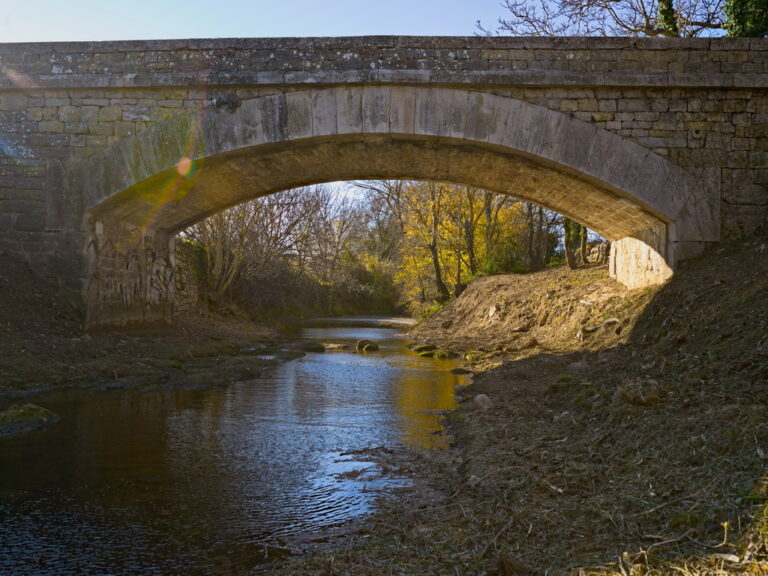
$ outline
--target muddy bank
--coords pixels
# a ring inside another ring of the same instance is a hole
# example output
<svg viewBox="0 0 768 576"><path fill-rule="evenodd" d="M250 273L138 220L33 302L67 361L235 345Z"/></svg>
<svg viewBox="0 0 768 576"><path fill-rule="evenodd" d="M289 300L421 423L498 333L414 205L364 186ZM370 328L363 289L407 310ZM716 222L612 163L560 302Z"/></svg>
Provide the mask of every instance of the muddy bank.
<svg viewBox="0 0 768 576"><path fill-rule="evenodd" d="M145 335L111 333L85 334L75 330L71 333L3 339L0 345L0 401L33 395L50 390L70 387L106 389L126 389L152 386L162 388L222 385L254 377L271 364L262 355L279 352L282 341L274 330L263 326L203 318L178 322L168 333Z"/></svg>
<svg viewBox="0 0 768 576"><path fill-rule="evenodd" d="M631 320L631 328L604 348L567 351L579 328L599 318L564 324L562 348L550 340L546 349L522 357L496 349L495 361L474 365L474 384L460 391L461 406L447 418L454 440L454 448L437 455L401 453L399 459L422 480L383 505L383 510L341 548L285 565L276 574L448 574L487 575L560 574L641 575L768 574L768 525L766 505L768 428L768 240L761 237L745 243L724 246L687 265L642 308L629 299L625 309L616 301L609 313ZM464 351L478 347L480 327L469 322L463 326L473 337L440 340L436 331L428 335L438 343ZM528 284L534 299L543 292ZM491 403L474 401L482 393ZM540 306L522 303L523 310Z"/></svg>

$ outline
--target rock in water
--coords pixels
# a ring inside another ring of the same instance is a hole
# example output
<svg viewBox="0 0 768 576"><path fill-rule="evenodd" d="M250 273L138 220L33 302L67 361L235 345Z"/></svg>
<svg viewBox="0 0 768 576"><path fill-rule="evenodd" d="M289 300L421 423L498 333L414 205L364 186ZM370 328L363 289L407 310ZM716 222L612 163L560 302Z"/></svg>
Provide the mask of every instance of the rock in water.
<svg viewBox="0 0 768 576"><path fill-rule="evenodd" d="M486 411L493 408L493 401L485 394L479 394L474 397L474 403L482 409L480 410Z"/></svg>
<svg viewBox="0 0 768 576"><path fill-rule="evenodd" d="M363 339L356 342L356 348L357 352L373 352L379 350L379 346L374 342L366 339Z"/></svg>
<svg viewBox="0 0 768 576"><path fill-rule="evenodd" d="M59 422L59 416L53 412L37 405L31 404L26 404L22 405L14 405L0 413L0 438L15 436L46 429L51 427Z"/></svg>
<svg viewBox="0 0 768 576"><path fill-rule="evenodd" d="M305 352L314 353L323 353L326 351L326 347L322 343L309 341L308 342L304 342L299 345L298 349Z"/></svg>
<svg viewBox="0 0 768 576"><path fill-rule="evenodd" d="M339 343L323 343L323 345L327 351L343 350L347 350L349 347L348 345Z"/></svg>
<svg viewBox="0 0 768 576"><path fill-rule="evenodd" d="M415 344L408 347L415 353L420 354L423 352L433 352L438 348L434 344L422 343L420 344Z"/></svg>

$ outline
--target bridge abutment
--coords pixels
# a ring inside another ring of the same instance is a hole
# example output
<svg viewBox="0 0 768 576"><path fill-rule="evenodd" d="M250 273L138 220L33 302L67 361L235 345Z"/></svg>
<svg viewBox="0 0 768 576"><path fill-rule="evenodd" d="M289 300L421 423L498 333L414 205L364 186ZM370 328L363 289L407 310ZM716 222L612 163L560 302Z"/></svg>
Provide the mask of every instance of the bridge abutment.
<svg viewBox="0 0 768 576"><path fill-rule="evenodd" d="M668 235L666 225L637 234L633 237L626 237L612 242L609 260L609 275L630 289L643 288L663 283L672 276L676 263L674 259L673 251L667 240Z"/></svg>
<svg viewBox="0 0 768 576"><path fill-rule="evenodd" d="M146 325L169 322L173 317L175 260L175 236L164 231L127 227L119 223L90 220L87 253L87 272L84 293L86 308L86 328L95 328L115 326Z"/></svg>

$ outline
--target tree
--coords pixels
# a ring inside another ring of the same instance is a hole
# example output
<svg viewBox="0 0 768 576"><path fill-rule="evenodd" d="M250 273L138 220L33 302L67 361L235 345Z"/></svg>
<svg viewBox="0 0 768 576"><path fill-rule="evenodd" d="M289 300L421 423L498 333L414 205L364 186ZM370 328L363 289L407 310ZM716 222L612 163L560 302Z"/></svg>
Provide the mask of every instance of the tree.
<svg viewBox="0 0 768 576"><path fill-rule="evenodd" d="M582 230L582 226L578 223L566 217L563 217L563 241L567 264L570 269L574 269L578 266L577 257L577 253L583 237Z"/></svg>
<svg viewBox="0 0 768 576"><path fill-rule="evenodd" d="M510 197L467 186L430 182L377 181L355 183L366 195L365 209L368 220L369 252L376 255L392 269L403 294L413 311L419 312L460 293L468 281L479 274L505 272L518 267L524 260L518 253L524 227L521 216L521 204Z"/></svg>
<svg viewBox="0 0 768 576"><path fill-rule="evenodd" d="M250 205L246 203L216 214L186 229L182 236L203 249L205 266L202 273L207 300L215 305L223 301L225 295L240 272L249 250L250 239L249 232L252 227L254 213Z"/></svg>
<svg viewBox="0 0 768 576"><path fill-rule="evenodd" d="M509 13L509 18L500 18L498 22L498 32L524 36L638 36L693 37L712 34L726 28L725 0L504 0L503 5ZM729 0L733 4L744 6L754 3L764 5L765 0ZM485 33L489 32L478 21L478 28ZM755 13L754 9L749 8L751 14Z"/></svg>
<svg viewBox="0 0 768 576"><path fill-rule="evenodd" d="M763 37L768 36L768 1L764 0L728 0L725 7L725 11L728 17L726 27L728 31L728 35L732 37Z"/></svg>
<svg viewBox="0 0 768 576"><path fill-rule="evenodd" d="M528 269L531 271L537 271L543 269L546 264L548 233L549 223L543 207L527 203L525 203L525 208L527 235L527 257Z"/></svg>
<svg viewBox="0 0 768 576"><path fill-rule="evenodd" d="M310 232L306 239L307 254L311 261L311 270L315 277L324 283L329 285L337 281L342 258L355 242L364 235L364 213L352 197L339 194L326 187L316 186L310 192L315 198L313 204L315 210L307 219Z"/></svg>
<svg viewBox="0 0 768 576"><path fill-rule="evenodd" d="M401 247L404 230L403 210L404 206L404 196L407 185L406 181L396 180L384 181L361 181L353 184L366 195L365 209L370 232L368 245L371 251L380 259L399 264Z"/></svg>
<svg viewBox="0 0 768 576"><path fill-rule="evenodd" d="M442 212L444 196L444 193L439 184L429 182L425 184L428 200L425 211L419 213L423 223L427 225L429 233L429 240L426 246L431 256L434 273L434 278L439 301L447 301L451 295L443 279L440 259L439 240L439 230L440 222L443 216Z"/></svg>

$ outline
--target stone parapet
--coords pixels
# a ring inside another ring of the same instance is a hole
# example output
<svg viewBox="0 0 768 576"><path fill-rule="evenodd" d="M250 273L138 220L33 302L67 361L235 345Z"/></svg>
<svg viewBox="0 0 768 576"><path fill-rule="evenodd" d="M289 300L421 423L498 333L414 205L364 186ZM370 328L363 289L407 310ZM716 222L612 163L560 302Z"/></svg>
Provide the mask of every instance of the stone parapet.
<svg viewBox="0 0 768 576"><path fill-rule="evenodd" d="M26 88L151 88L162 87L329 84L350 83L420 83L479 84L485 86L527 86L698 87L761 88L768 86L768 39L650 39L640 38L408 37L385 36L379 37L313 38L285 38L0 44L0 65L7 73L0 77L0 89Z"/></svg>

